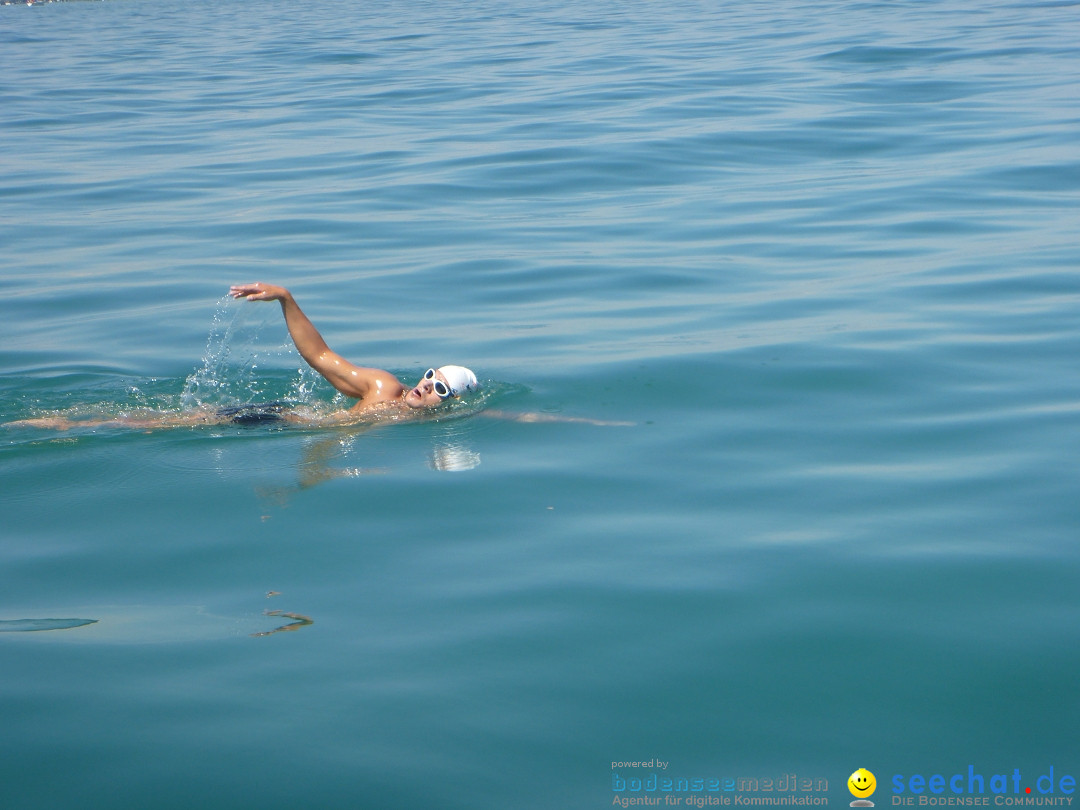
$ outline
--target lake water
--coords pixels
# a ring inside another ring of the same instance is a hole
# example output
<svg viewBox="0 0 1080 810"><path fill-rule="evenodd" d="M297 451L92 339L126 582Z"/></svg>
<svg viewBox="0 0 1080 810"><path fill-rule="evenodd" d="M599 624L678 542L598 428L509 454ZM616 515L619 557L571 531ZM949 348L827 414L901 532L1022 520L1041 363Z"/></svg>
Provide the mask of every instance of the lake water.
<svg viewBox="0 0 1080 810"><path fill-rule="evenodd" d="M941 798L1064 799L1080 767L1080 547L1080 317L1080 5L1064 2L493 2L109 0L0 7L0 422L60 414L79 419L290 397L326 409L338 403L291 347L277 306L224 300L229 283L260 280L288 285L336 351L414 380L427 366L458 362L477 369L485 394L465 416L375 428L0 429L0 808L45 808L605 808L631 798L684 807L790 798L846 808L848 775L861 766L876 774L878 808L923 796L913 775L963 776ZM634 424L487 419L493 410Z"/></svg>

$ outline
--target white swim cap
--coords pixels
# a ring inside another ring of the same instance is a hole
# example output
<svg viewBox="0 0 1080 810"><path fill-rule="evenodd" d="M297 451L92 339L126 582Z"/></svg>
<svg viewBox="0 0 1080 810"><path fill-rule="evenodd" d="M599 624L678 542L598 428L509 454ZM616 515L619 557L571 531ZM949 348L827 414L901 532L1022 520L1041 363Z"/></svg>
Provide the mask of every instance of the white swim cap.
<svg viewBox="0 0 1080 810"><path fill-rule="evenodd" d="M448 365L437 368L437 371L442 374L448 385L453 396L459 396L464 393L475 390L479 387L477 378L470 369L456 365Z"/></svg>

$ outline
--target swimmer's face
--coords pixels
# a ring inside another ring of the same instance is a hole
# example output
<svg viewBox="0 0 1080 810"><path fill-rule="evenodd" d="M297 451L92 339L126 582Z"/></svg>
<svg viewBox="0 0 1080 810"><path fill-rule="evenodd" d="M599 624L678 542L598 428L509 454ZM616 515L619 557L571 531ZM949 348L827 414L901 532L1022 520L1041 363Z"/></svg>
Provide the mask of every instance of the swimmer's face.
<svg viewBox="0 0 1080 810"><path fill-rule="evenodd" d="M433 407L440 404L446 400L436 392L436 381L442 382L442 386L446 386L445 390L449 389L446 379L441 372L436 371L431 378L422 378L413 389L406 394L404 402L410 407L415 408Z"/></svg>

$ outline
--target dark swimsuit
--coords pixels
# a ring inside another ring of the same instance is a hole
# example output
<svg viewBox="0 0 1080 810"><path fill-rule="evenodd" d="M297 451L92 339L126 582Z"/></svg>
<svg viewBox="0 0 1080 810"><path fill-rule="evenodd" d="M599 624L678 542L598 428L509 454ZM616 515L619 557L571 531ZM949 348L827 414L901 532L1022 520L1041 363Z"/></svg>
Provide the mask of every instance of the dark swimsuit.
<svg viewBox="0 0 1080 810"><path fill-rule="evenodd" d="M283 413L289 409L290 405L286 402L271 402L269 403L253 403L237 406L226 407L218 409L216 413L218 417L225 418L236 425L253 426L276 423L284 421Z"/></svg>

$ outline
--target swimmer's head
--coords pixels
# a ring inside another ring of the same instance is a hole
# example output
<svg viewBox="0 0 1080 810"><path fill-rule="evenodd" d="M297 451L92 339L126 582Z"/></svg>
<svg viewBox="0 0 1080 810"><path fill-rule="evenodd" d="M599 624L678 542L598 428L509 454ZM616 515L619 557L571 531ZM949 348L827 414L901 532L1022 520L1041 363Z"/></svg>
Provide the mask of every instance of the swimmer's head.
<svg viewBox="0 0 1080 810"><path fill-rule="evenodd" d="M448 365L429 369L415 387L406 394L405 403L413 408L429 407L478 389L479 385L475 374L467 368L455 365Z"/></svg>
<svg viewBox="0 0 1080 810"><path fill-rule="evenodd" d="M479 386L477 378L471 370L465 367L456 365L445 365L436 370L434 376L440 375L450 389L450 396L457 397L469 392L477 390ZM425 374L425 378L433 374L430 370Z"/></svg>

